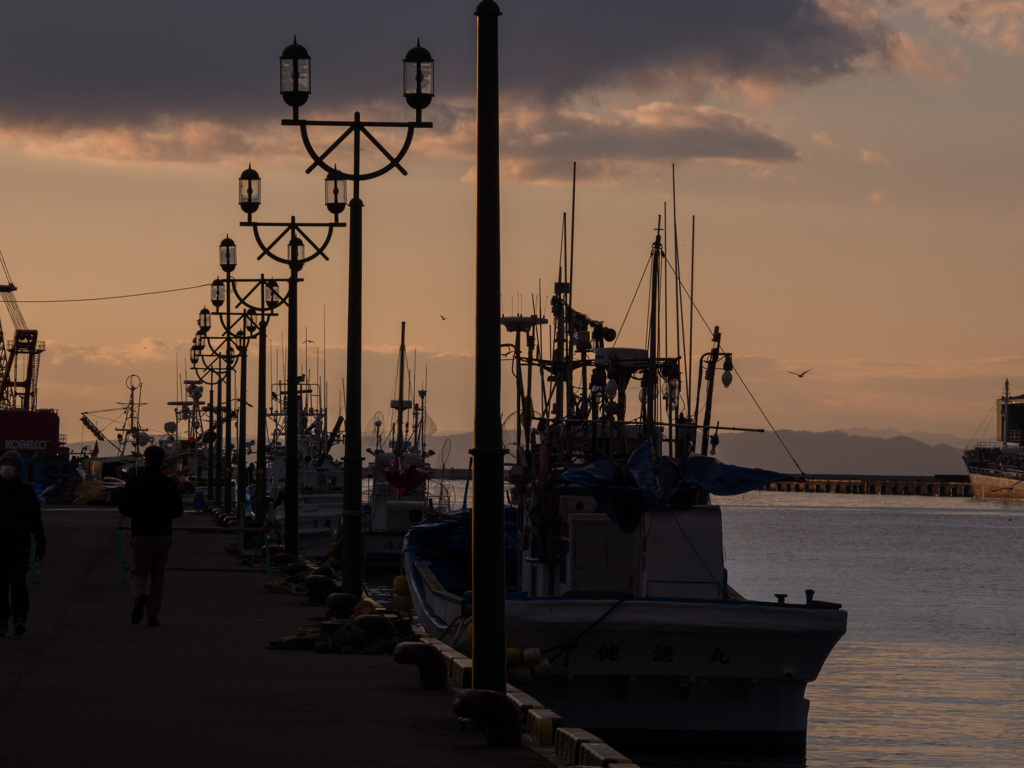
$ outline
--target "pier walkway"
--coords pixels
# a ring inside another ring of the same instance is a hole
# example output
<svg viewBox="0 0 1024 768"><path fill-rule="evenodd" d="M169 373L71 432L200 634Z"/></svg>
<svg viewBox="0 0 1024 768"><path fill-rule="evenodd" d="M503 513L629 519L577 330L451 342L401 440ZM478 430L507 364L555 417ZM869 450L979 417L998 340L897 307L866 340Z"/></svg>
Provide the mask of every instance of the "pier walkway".
<svg viewBox="0 0 1024 768"><path fill-rule="evenodd" d="M453 691L420 690L417 668L396 664L391 657L267 650L268 640L292 635L308 620L325 618L325 609L295 595L265 592L266 570L245 570L223 550L231 536L181 532L174 534L160 628L131 624L132 591L120 578L117 529L123 520L112 507L46 507L43 512L49 547L36 584L29 578L31 605L27 635L0 637L0 764L38 768L147 765L197 768L241 766L248 768L331 765L520 768L552 766L550 758L528 746L505 750L487 747L484 732L461 730L452 711ZM181 526L201 526L206 516L185 514Z"/></svg>

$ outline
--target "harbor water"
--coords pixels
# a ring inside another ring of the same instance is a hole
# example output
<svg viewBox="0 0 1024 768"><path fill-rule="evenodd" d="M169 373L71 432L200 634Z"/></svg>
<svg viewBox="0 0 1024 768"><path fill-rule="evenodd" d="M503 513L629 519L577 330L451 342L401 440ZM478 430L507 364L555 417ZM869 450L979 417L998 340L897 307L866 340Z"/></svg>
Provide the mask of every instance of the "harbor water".
<svg viewBox="0 0 1024 768"><path fill-rule="evenodd" d="M828 659L818 680L807 685L810 710L806 755L798 759L662 754L626 753L643 768L739 768L771 766L786 768L1018 768L1024 765L1024 581L1020 570L1024 553L1024 502L998 502L968 499L756 492L722 499L726 561L731 586L750 599L774 601L777 593L787 593L789 601L803 602L806 589L815 589L815 598L841 603L849 613L848 631Z"/></svg>

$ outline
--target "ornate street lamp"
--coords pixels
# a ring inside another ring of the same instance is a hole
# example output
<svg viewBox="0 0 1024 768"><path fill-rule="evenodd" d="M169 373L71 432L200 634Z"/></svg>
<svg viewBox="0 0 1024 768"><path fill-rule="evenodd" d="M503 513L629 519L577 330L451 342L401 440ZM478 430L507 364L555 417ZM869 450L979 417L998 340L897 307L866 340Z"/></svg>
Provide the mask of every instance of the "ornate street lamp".
<svg viewBox="0 0 1024 768"><path fill-rule="evenodd" d="M351 180L354 194L349 202L349 291L348 302L346 419L349 425L361 424L362 270L362 224L363 202L360 196L360 182L381 176L394 169L405 175L401 162L409 150L415 129L432 127L431 123L422 121L422 112L430 103L434 94L434 62L429 52L418 44L409 50L403 62L404 95L408 105L417 112L413 122L371 122L362 120L360 113L356 111L352 120L311 121L299 119L299 108L307 101L311 91L309 53L294 40L281 54L281 93L286 104L292 108L292 117L281 124L299 127L303 144L312 162L306 173L318 167L327 174L328 207L331 212L331 193L338 180ZM357 428L349 428L345 434L342 541L342 591L361 595L363 564L361 437ZM342 128L342 133L321 152L314 148L309 135L309 126L328 126ZM397 152L392 152L372 133L371 129L397 129L406 131L404 140ZM341 170L327 163L327 157L351 138L352 159L350 170ZM382 157L377 166L369 170L363 170L362 144L364 137Z"/></svg>
<svg viewBox="0 0 1024 768"><path fill-rule="evenodd" d="M239 206L247 216L240 226L250 227L260 251L258 260L266 256L289 267L287 296L284 300L288 306L288 333L285 456L285 550L294 555L298 555L298 501L299 497L298 448L300 413L298 389L298 273L306 263L321 257L328 260L325 250L330 242L335 228L346 226L337 219L346 206L344 179L329 173L325 188L325 204L334 219L329 222L300 223L292 216L289 222L257 222L252 219L260 206L261 185L259 175L250 165L239 177ZM306 67L305 91L301 90L302 76L296 80L298 90L289 90L285 101L296 102L295 110L305 101L301 94L308 93L308 61ZM282 59L282 73L288 60L301 73L303 66L298 52L291 51L290 45ZM310 233L313 229L327 229L321 242L314 241ZM272 292L279 303L282 299L275 280L272 287L268 284L265 290ZM261 231L269 229L277 234L266 240ZM283 244L285 249L283 254L274 250ZM306 255L307 244L313 252Z"/></svg>
<svg viewBox="0 0 1024 768"><path fill-rule="evenodd" d="M195 370L201 381L211 385L209 410L210 414L209 433L213 433L215 425L213 420L215 411L224 409L223 387L230 368L226 350L230 348L230 341L227 336L214 336L210 334L213 314L205 306L199 314L197 331L190 352L190 359ZM208 441L209 462L208 479L208 489L211 493L211 499L216 505L221 505L221 477L218 471L221 466L219 460L220 444L223 436L222 421L218 419L216 441ZM214 400L213 383L217 383L216 404ZM225 503L230 504L229 491Z"/></svg>
<svg viewBox="0 0 1024 768"><path fill-rule="evenodd" d="M254 513L258 523L262 524L266 518L266 332L269 318L276 316L274 310L284 302L277 281L261 275L259 279L234 279L231 284L238 305L244 307L245 327L239 338L244 338L241 380L241 403L239 426L240 439L244 445L245 426L246 376L248 342L255 337L259 343L259 365L257 406L256 475L255 482L256 488ZM237 471L240 477L246 472L244 453L240 451ZM239 284L251 286L244 292L238 289Z"/></svg>

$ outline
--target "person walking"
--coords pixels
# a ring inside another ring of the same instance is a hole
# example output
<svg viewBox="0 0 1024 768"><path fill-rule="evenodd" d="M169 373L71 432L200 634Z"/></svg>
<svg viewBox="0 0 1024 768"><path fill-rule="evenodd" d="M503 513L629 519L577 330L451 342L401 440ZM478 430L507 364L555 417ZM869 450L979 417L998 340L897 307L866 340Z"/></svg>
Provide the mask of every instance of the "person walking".
<svg viewBox="0 0 1024 768"><path fill-rule="evenodd" d="M130 575L134 599L130 622L137 625L146 615L148 627L160 626L158 618L163 598L165 570L172 539L172 520L184 514L179 486L173 479L162 473L165 452L159 446L149 446L143 454L145 466L141 472L127 482L119 506L120 514L131 518L131 550L132 564Z"/></svg>
<svg viewBox="0 0 1024 768"><path fill-rule="evenodd" d="M33 489L21 480L22 456L16 451L8 451L0 455L0 636L7 635L9 618L13 615L14 634L19 635L26 633L26 623L29 610L29 600L26 576L30 563L32 538L36 539L36 560L42 561L46 550L46 541L39 502Z"/></svg>

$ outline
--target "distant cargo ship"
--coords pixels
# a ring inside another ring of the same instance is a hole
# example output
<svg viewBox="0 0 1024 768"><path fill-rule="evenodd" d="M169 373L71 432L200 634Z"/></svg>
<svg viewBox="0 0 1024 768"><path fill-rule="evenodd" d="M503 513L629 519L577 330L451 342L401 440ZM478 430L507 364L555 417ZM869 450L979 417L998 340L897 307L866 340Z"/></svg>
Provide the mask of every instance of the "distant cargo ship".
<svg viewBox="0 0 1024 768"><path fill-rule="evenodd" d="M965 451L963 457L969 473L974 497L994 499L1024 499L1024 399L1024 395L1013 397L1009 395L1009 379L1005 382L1003 396L996 401L997 411L1000 417L997 423L997 442L979 442Z"/></svg>

